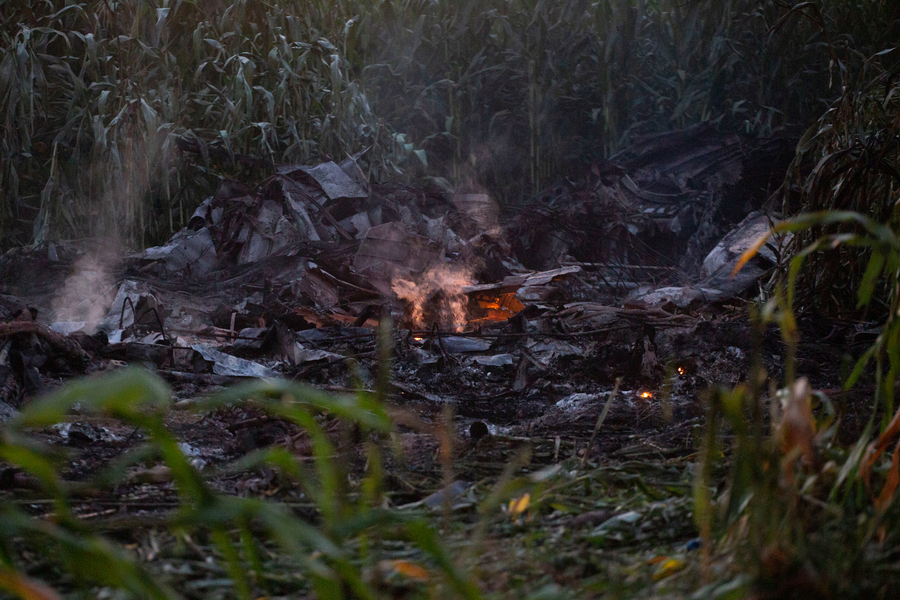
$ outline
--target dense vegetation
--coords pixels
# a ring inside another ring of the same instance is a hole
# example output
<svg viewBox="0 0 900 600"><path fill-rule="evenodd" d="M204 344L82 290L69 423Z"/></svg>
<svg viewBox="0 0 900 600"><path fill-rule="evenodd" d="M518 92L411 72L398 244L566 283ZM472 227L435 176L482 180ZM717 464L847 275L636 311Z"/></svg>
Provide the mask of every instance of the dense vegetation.
<svg viewBox="0 0 900 600"><path fill-rule="evenodd" d="M713 119L725 128L759 134L811 124L861 73L862 62L898 38L897 4L889 0L826 1L790 6L781 1L719 0L562 0L404 0L272 1L94 0L89 2L24 0L0 5L0 113L4 127L0 152L0 246L113 232L132 246L158 241L179 228L218 177L240 172L240 160L209 160L208 145L274 162L305 162L325 155L340 158L365 150L364 163L373 179L428 176L437 185L484 187L505 203L517 203L552 182L582 173L591 161L612 155L636 136ZM176 138L196 139L204 150L198 157L177 152Z"/></svg>

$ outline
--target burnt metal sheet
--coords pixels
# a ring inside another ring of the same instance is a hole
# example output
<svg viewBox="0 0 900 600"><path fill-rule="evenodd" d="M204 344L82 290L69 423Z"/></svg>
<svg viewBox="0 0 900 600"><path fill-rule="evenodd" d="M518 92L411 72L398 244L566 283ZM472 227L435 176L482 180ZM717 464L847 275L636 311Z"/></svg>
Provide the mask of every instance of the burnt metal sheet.
<svg viewBox="0 0 900 600"><path fill-rule="evenodd" d="M557 278L582 271L581 266L574 265L551 270L518 275L509 276L499 283L470 285L463 287L462 292L468 294L483 292L512 293L521 287L533 287L545 285Z"/></svg>
<svg viewBox="0 0 900 600"><path fill-rule="evenodd" d="M148 248L141 253L140 257L147 260L158 260L164 263L167 271L171 273L187 271L190 266L190 275L203 277L219 266L214 242L209 229L205 227L197 231L182 230L175 234L166 245Z"/></svg>
<svg viewBox="0 0 900 600"><path fill-rule="evenodd" d="M338 165L333 162L325 162L314 167L302 166L297 168L315 181L330 200L347 199L364 199L368 197L368 193Z"/></svg>
<svg viewBox="0 0 900 600"><path fill-rule="evenodd" d="M768 233L773 224L773 220L763 213L753 212L726 234L711 252L705 258L702 266L701 275L710 276L726 268L731 272L742 254L756 243L760 238ZM779 243L785 245L790 241L791 233L784 236L773 236L758 249L758 256L776 265Z"/></svg>
<svg viewBox="0 0 900 600"><path fill-rule="evenodd" d="M276 376L275 371L257 363L229 355L208 346L198 344L194 344L190 347L202 356L205 361L213 363L213 372L218 375L242 377L267 378Z"/></svg>

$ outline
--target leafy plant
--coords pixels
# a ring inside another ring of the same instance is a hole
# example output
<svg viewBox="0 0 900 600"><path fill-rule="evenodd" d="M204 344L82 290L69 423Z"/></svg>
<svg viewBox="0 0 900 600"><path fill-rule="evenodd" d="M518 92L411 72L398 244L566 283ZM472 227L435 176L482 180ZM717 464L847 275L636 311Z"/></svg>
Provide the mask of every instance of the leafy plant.
<svg viewBox="0 0 900 600"><path fill-rule="evenodd" d="M759 581L782 593L798 582L817 595L853 589L875 589L883 582L875 575L866 583L866 577L876 569L873 562L900 544L900 539L883 533L895 530L899 515L892 502L900 480L900 449L896 449L888 467L877 461L897 436L900 410L895 411L895 391L900 375L900 242L892 227L860 214L843 210L802 214L778 224L745 253L736 270L752 257L771 235L801 232L837 226L844 231L822 235L791 259L784 288L753 314L757 345L748 381L733 390L718 389L711 391L703 451L695 486L695 513L701 532L710 542L717 511L748 551ZM875 301L877 289L886 289L889 308L877 340L861 357L844 385L852 389L874 359L877 383L871 420L853 448L847 451L834 442L836 412L827 396L813 392L805 379L796 377L795 364L799 336L793 310L795 293L803 264L819 251L839 247L866 248L869 260L856 292L860 307ZM779 390L773 381L766 387L767 375L761 364L761 340L765 327L776 323L787 349L784 387ZM715 465L717 426L722 419L735 435L728 490L716 503L710 495L711 474ZM884 414L881 436L870 444L878 414ZM813 411L815 403L824 409L817 418ZM883 537L876 543L872 538L880 531ZM822 580L823 572L833 575Z"/></svg>
<svg viewBox="0 0 900 600"><path fill-rule="evenodd" d="M764 134L809 122L842 92L843 74L897 39L897 4L889 0L804 2L794 7L778 0L701 0L694 2L630 0L496 0L484 1L376 0L236 2L177 0L24 1L0 5L0 111L4 131L0 144L0 233L4 246L60 238L113 234L126 245L157 243L181 227L220 177L259 178L269 164L344 158L366 150L360 161L373 179L426 176L450 189L486 189L505 204L517 204L554 181L586 172L590 162L612 156L638 136L713 120L725 128ZM869 70L888 69L890 55L875 56ZM179 140L187 140L198 153L179 152Z"/></svg>
<svg viewBox="0 0 900 600"><path fill-rule="evenodd" d="M900 543L890 532L896 530L898 514L893 502L900 478L900 446L896 447L889 465L881 458L897 437L900 411L896 411L895 392L900 374L900 242L895 204L898 170L895 68L884 68L881 58L898 52L890 48L863 60L846 46L826 38L836 76L842 83L842 94L801 140L782 195L784 212L804 211L780 223L745 253L734 270L739 270L772 235L792 235L795 252L786 270L783 287L777 285L772 298L753 315L757 333L757 351L748 382L733 390L715 390L711 394L703 458L694 490L698 524L708 540L713 530L715 504L755 566L757 581L778 595L800 586L812 595L867 593L885 584L875 564ZM877 339L858 361L844 384L847 390L855 386L873 362L876 382L871 419L854 446L848 450L835 443L834 409L826 396L813 393L805 379L796 377L795 362L799 339L794 310L849 311L854 307L879 316L882 322ZM736 435L728 490L716 504L708 491L715 456L716 423L722 417ZM767 376L759 359L761 334L769 324L777 324L787 349L782 389L769 382L769 411L765 410ZM785 16L801 13L826 32L822 11L813 3L802 3ZM814 402L825 408L824 420L812 411ZM881 414L881 434L871 441Z"/></svg>
<svg viewBox="0 0 900 600"><path fill-rule="evenodd" d="M900 125L896 117L900 104L900 85L895 81L898 68L882 69L879 61L882 56L896 55L900 50L894 47L867 61L857 79L806 134L799 145L784 196L785 211L801 205L806 211L854 211L895 230L900 223L895 204L900 177L900 150L896 141ZM873 297L873 271L880 273L884 264L869 262L870 245L851 240L833 252L811 254L803 285L804 303L812 294L821 310L845 310L857 303L861 306L872 304L876 315L889 308L882 300L883 294ZM813 224L800 230L793 243L798 250L812 243L823 231L821 226L855 222L855 218L841 218ZM805 165L816 164L808 174L804 174ZM881 245L888 243L882 234L877 243ZM871 223L864 227L871 232Z"/></svg>
<svg viewBox="0 0 900 600"><path fill-rule="evenodd" d="M266 161L303 162L328 154L341 161L348 155L370 147L367 157L372 173L379 176L396 155L397 145L372 112L339 47L347 32L340 29L318 30L289 2L266 7L246 1L205 5L179 0L105 2L97 0L82 4L31 1L5 5L0 11L0 114L5 115L0 186L3 192L1 228L12 236L17 222L34 222L31 242L70 236L102 236L138 246L162 239L185 224L193 209L218 176L240 173L240 153ZM176 144L181 137L199 144L201 152L196 160L178 154ZM209 144L220 146L231 159L220 165L209 164Z"/></svg>
<svg viewBox="0 0 900 600"><path fill-rule="evenodd" d="M179 495L179 510L166 520L170 529L194 536L208 535L217 548L238 596L250 599L266 583L262 554L271 542L290 558L296 573L322 598L381 597L364 575L366 545L356 542L365 537L407 540L433 561L429 585L443 594L477 599L481 595L453 561L435 533L426 523L380 507L377 445L370 445L369 472L362 487L370 491L357 503L350 503L345 486L346 474L335 457L339 454L315 415L325 413L360 428L363 436L385 435L392 425L381 403L373 396L331 396L289 381L260 381L238 386L199 403L197 411L214 411L234 403L251 403L268 414L295 423L310 435L314 459L312 471L305 468L287 450L271 448L250 454L231 467L240 471L267 466L299 484L316 508L322 522L316 525L299 519L283 506L261 499L233 497L215 493L189 461L164 421L170 402L170 391L160 379L140 369L127 369L110 375L69 384L48 398L32 403L2 431L0 458L37 478L56 501L53 521L32 518L9 504L0 511L0 556L5 575L0 578L0 586L21 593L24 577L16 570L23 539L33 551L41 552L81 581L124 589L139 597L172 598L177 592L147 573L119 548L89 531L70 509L69 485L60 480L53 453L31 441L27 431L59 422L77 404L80 411L99 412L144 430L148 441L117 460L90 485L108 486L122 480L127 465L159 459L169 468Z"/></svg>

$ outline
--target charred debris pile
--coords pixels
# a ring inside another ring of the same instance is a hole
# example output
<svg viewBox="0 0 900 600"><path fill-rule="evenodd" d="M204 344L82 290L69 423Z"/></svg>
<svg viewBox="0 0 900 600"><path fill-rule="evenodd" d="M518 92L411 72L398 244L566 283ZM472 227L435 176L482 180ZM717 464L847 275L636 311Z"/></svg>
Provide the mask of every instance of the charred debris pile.
<svg viewBox="0 0 900 600"><path fill-rule="evenodd" d="M593 165L580 181L564 181L522 206L500 210L486 193L448 194L401 186L368 184L354 159L308 166L283 166L254 189L228 180L196 210L188 226L165 243L112 263L93 247L64 243L8 252L0 261L0 400L6 416L55 378L106 368L120 361L145 363L172 381L184 397L237 378L283 376L337 389L371 386L377 367L377 324L390 315L394 330L394 392L398 398L435 406L452 401L459 416L505 424L545 414L550 407L608 388L617 376L636 397L650 393L674 373L684 389L696 389L703 378L739 378L743 359L722 363L745 353L740 340L719 330L720 354L701 351L696 332L710 330L708 307L753 291L759 278L779 259L776 239L736 279L728 276L737 257L770 225L763 204L782 179L794 141L782 138L758 139L720 133L703 124L684 131L644 139L616 157ZM59 303L63 290L79 289L78 296Z"/></svg>

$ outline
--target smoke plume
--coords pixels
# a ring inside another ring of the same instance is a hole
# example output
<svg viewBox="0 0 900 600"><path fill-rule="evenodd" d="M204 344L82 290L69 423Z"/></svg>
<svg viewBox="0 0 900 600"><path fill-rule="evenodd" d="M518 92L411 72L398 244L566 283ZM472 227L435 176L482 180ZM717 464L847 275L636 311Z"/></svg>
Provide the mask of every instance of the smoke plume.
<svg viewBox="0 0 900 600"><path fill-rule="evenodd" d="M110 258L101 258L101 252L94 251L84 254L77 258L73 265L73 270L66 280L51 304L56 321L68 321L85 322L85 332L92 333L106 314L115 294L115 282L113 278ZM107 256L112 256L116 253L102 253Z"/></svg>

